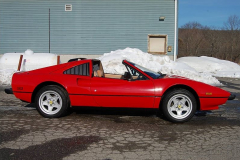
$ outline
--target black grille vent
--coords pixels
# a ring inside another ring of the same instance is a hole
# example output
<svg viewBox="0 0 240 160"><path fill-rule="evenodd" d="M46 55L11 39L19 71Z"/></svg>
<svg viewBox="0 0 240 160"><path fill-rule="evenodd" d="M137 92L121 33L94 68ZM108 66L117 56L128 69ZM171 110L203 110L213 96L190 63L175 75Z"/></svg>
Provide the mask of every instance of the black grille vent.
<svg viewBox="0 0 240 160"><path fill-rule="evenodd" d="M78 75L89 76L89 63L84 63L86 64L82 64L69 69L65 71L64 70L64 74Z"/></svg>

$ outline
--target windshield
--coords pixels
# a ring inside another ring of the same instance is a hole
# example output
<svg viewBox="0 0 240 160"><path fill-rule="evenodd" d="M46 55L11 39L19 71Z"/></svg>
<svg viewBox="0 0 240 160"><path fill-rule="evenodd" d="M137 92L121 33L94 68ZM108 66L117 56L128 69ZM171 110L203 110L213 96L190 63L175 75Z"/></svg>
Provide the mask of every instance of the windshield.
<svg viewBox="0 0 240 160"><path fill-rule="evenodd" d="M148 75L154 79L156 79L160 77L161 76L163 75L160 73L155 72L146 68L132 62L127 61L129 62L129 63L138 68Z"/></svg>

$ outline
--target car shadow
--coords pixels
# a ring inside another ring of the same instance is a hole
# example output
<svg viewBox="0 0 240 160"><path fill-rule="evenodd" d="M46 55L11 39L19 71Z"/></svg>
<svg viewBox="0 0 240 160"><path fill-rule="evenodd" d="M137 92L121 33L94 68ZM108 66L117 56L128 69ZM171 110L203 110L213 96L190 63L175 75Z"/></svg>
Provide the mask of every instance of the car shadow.
<svg viewBox="0 0 240 160"><path fill-rule="evenodd" d="M35 104L33 103L29 103L23 107L30 108L35 108L36 110Z"/></svg>
<svg viewBox="0 0 240 160"><path fill-rule="evenodd" d="M81 107L71 107L70 111L63 117L68 116L74 113L78 115L91 115L110 116L131 116L135 117L139 116L146 117L157 117L164 120L167 120L159 110L160 109L156 109L138 108L117 108L99 107L85 107L79 106ZM196 111L195 116L199 117L203 117L207 115L207 114L211 114L211 111ZM32 104L28 104L25 106L23 107L36 109L34 103L30 103Z"/></svg>
<svg viewBox="0 0 240 160"><path fill-rule="evenodd" d="M158 109L148 109L130 108L115 108L91 107L72 107L72 112L75 112L77 114L83 114L100 115L116 115L133 116L143 116L147 117L156 116L161 116Z"/></svg>
<svg viewBox="0 0 240 160"><path fill-rule="evenodd" d="M152 117L158 117L164 119L164 118L160 112L159 109L149 109L143 108L145 109L139 108L116 108L98 107L86 107L79 106L75 107L71 107L70 111L64 116L68 116L72 114L73 113L80 115L109 115L128 116L135 116ZM34 102L29 104L27 104L23 107L31 109L36 109Z"/></svg>

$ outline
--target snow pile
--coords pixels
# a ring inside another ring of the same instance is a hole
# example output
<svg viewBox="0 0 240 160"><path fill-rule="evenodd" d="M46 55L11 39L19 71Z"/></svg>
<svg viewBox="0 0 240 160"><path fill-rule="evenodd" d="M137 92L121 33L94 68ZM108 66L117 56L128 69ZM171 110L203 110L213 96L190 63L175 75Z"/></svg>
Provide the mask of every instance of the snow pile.
<svg viewBox="0 0 240 160"><path fill-rule="evenodd" d="M191 79L209 84L214 85L221 85L221 83L214 77L211 74L207 73L200 73L195 69L185 63L172 61L168 56L160 56L154 55L147 53L145 53L138 49L129 48L125 48L127 49L121 50L111 51L110 53L106 53L102 56L98 58L102 61L105 73L122 74L125 72L125 67L122 65L120 65L124 59L125 59L157 72L161 72L165 74L182 76Z"/></svg>
<svg viewBox="0 0 240 160"><path fill-rule="evenodd" d="M211 57L202 56L200 57L183 57L178 59L177 62L185 63L195 69L196 71L204 73L208 73L217 77L225 77L240 78L240 66L237 64L232 62Z"/></svg>
<svg viewBox="0 0 240 160"><path fill-rule="evenodd" d="M177 62L172 61L168 56L158 56L143 52L139 49L128 48L121 50L111 51L110 53L106 53L99 58L102 62L104 69L105 73L122 74L127 70L121 61L125 59L157 72L161 72L165 74L172 75L176 75L184 77L212 85L222 85L214 76L219 77L231 77L240 78L240 67L238 64L223 60L220 60L215 58L202 56L203 57L183 57L178 59ZM48 53L34 53L30 50L26 50L25 53L7 53L2 56L0 60L0 86L9 86L11 83L12 75L16 72L19 60L20 55L23 54L23 59L22 66L21 70L25 71L53 65L57 64L57 55Z"/></svg>
<svg viewBox="0 0 240 160"><path fill-rule="evenodd" d="M56 54L48 53L35 53L31 50L27 49L24 53L6 53L1 57L0 62L0 86L10 86L13 73L17 72L18 65L20 57L20 55L24 55L23 56L21 67L21 71L27 71L36 69L49 66L56 65L57 63L57 56Z"/></svg>
<svg viewBox="0 0 240 160"><path fill-rule="evenodd" d="M26 56L27 55L33 55L34 53L32 50L28 49L25 51Z"/></svg>
<svg viewBox="0 0 240 160"><path fill-rule="evenodd" d="M0 86L5 87L3 88L10 86L11 84L12 77L13 75L16 71L17 70L9 69L3 69L5 70L0 70Z"/></svg>

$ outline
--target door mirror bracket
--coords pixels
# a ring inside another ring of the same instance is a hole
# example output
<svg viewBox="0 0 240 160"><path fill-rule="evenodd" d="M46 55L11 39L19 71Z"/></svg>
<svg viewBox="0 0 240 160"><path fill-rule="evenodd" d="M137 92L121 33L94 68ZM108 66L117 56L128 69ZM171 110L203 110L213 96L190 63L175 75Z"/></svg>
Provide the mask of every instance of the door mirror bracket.
<svg viewBox="0 0 240 160"><path fill-rule="evenodd" d="M131 81L132 79L132 77L130 73L129 72L125 72L123 76L123 79L126 80Z"/></svg>

